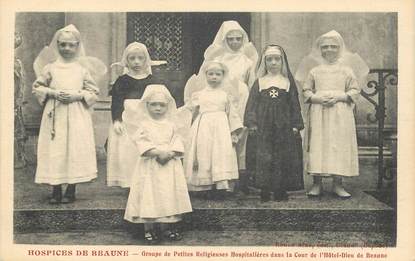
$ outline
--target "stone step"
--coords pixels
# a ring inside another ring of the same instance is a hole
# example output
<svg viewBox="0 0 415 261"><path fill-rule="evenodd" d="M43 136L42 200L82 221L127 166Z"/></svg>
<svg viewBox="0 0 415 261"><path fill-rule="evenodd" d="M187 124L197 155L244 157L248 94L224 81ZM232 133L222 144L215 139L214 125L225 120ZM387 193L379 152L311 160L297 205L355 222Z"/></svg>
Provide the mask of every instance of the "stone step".
<svg viewBox="0 0 415 261"><path fill-rule="evenodd" d="M186 215L183 224L183 228L188 231L200 230L213 231L235 231L239 230L256 231L384 231L393 232L395 228L396 212L393 208L379 201L364 191L372 190L376 187L375 160L369 159L360 161L361 175L344 181L346 187L354 196L348 200L339 200L328 192L319 200L313 200L306 198L305 191L291 192L289 202L273 202L261 203L257 194L246 196L234 196L221 201L208 200L192 196L193 213ZM31 167L23 170L15 170L14 208L14 228L16 233L39 232L46 232L112 230L130 230L132 226L123 220L124 210L128 193L128 189L109 187L105 186L105 164L99 164L99 177L95 182L82 184L77 187L77 200L74 204L58 205L51 205L47 203L50 192L50 187L46 185L40 185L33 182L35 168ZM324 180L324 190L330 191L330 180ZM310 186L310 177L305 176L306 187Z"/></svg>
<svg viewBox="0 0 415 261"><path fill-rule="evenodd" d="M164 241L160 242L160 245L169 246L173 245L188 246L297 246L344 247L392 247L396 246L396 239L393 235L383 232L355 232L311 231L211 231L196 230L192 231L184 231L182 240L178 242ZM43 232L39 233L20 233L14 235L14 244L69 245L116 245L120 246L139 245L144 245L142 235L133 231L74 231L72 232L48 233ZM130 250L128 255L132 256L136 254ZM244 252L241 248L240 252ZM137 255L141 255L140 251Z"/></svg>
<svg viewBox="0 0 415 261"><path fill-rule="evenodd" d="M290 202L278 203L280 202L260 203L258 198L238 199L230 199L219 202L209 202L208 200L194 199L192 201L194 208L193 213L186 215L183 224L185 230L210 230L214 231L233 230L244 230L265 231L269 230L288 231L391 231L394 226L395 217L393 209L378 201L364 192L360 193L355 192L352 199L345 201L340 201L328 195L317 201L306 199L303 195L291 194ZM14 225L16 232L32 232L47 231L51 232L79 230L89 231L100 230L128 229L129 225L123 220L124 208L87 209L75 208L73 209L50 209L28 210L14 210Z"/></svg>

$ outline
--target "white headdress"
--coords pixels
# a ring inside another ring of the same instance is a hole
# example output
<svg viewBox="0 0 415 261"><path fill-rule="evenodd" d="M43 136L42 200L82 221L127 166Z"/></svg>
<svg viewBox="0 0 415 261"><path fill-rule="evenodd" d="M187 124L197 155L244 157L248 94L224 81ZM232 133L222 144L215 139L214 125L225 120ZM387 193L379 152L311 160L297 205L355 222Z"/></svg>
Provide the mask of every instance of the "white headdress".
<svg viewBox="0 0 415 261"><path fill-rule="evenodd" d="M125 107L122 115L123 123L125 124L127 131L129 135L133 134L137 129L140 122L150 117L147 109L147 105L148 101L152 98L154 94L159 93L164 95L168 104L167 112L165 117L171 120L173 115L177 114L176 102L166 87L166 86L159 84L152 84L147 86L145 90L141 99L137 100L129 100L125 102Z"/></svg>
<svg viewBox="0 0 415 261"><path fill-rule="evenodd" d="M111 67L116 66L120 66L124 69L123 73L127 73L129 71L127 61L128 55L134 51L139 51L143 52L146 58L145 69L144 71L148 74L152 74L152 71L151 66L165 64L168 62L164 61L152 61L149 54L147 47L143 44L138 42L131 42L125 49L123 53L121 61L111 64Z"/></svg>
<svg viewBox="0 0 415 261"><path fill-rule="evenodd" d="M243 53L255 63L256 63L258 58L258 54L253 44L249 40L248 36L245 30L241 27L239 23L235 21L226 21L222 23L222 24L214 39L213 43L207 48L204 54L204 58L207 60L212 60L221 55L227 52L230 53ZM242 46L238 51L233 51L229 46L226 39L227 35L232 31L239 31L242 35Z"/></svg>
<svg viewBox="0 0 415 261"><path fill-rule="evenodd" d="M226 54L233 55L245 54L252 62L252 64L256 65L258 58L258 54L254 45L250 42L246 31L235 21L224 21L222 24L212 43L206 50L204 54L204 61L199 70L198 75L192 75L187 82L184 89L184 102L186 103L190 98L192 93L203 89L207 85L205 73L207 66L210 62L217 62L218 58ZM226 86L225 91L231 94L234 99L234 102L238 103L239 93L239 83L237 79L231 79L228 74L229 70L225 64L219 62L226 70L223 86ZM233 31L237 31L241 32L243 39L242 38L243 43L240 49L234 52L228 45L226 38L228 34ZM252 66L252 70L251 74L254 75L255 66ZM252 84L254 79L248 84Z"/></svg>
<svg viewBox="0 0 415 261"><path fill-rule="evenodd" d="M286 77L288 77L288 71L289 69L287 68L288 64L284 50L280 46L276 45L268 45L264 48L258 67L257 74L257 78L265 76L267 73L265 62L265 57L269 55L277 55L281 57L282 61L282 69L281 73Z"/></svg>
<svg viewBox="0 0 415 261"><path fill-rule="evenodd" d="M229 70L225 64L219 61L213 60L211 61L204 61L201 67L198 75L192 75L186 84L184 91L184 103L188 102L191 97L193 93L201 90L208 86L206 75L207 71L214 66L218 66L223 69L224 75L222 83L216 88L221 88L233 97L233 102L238 103L239 93L239 80L229 77Z"/></svg>
<svg viewBox="0 0 415 261"><path fill-rule="evenodd" d="M356 53L352 53L348 51L346 47L343 39L341 35L333 30L329 32L324 34L317 38L313 45L312 51L308 56L304 57L299 66L296 73L295 78L298 81L302 83L304 82L310 70L315 67L322 64L326 64L327 62L322 56L320 47L324 40L329 39L334 40L338 44L339 48L339 54L336 63L346 66L350 67L353 71L357 78L361 84L365 81L368 73L369 73L369 69L367 65L360 56Z"/></svg>
<svg viewBox="0 0 415 261"><path fill-rule="evenodd" d="M184 141L186 141L189 131L191 123L191 113L189 116L189 111L183 109L179 111L176 107L176 103L174 99L169 91L165 85L157 84L152 84L147 86L140 100L126 100L125 107L122 116L124 125L125 125L128 135L133 135L138 129L141 122L146 119L149 119L150 116L147 108L147 104L155 94L159 93L163 94L166 99L167 103L167 109L165 117L170 122L174 123L175 127L176 133L181 136Z"/></svg>
<svg viewBox="0 0 415 261"><path fill-rule="evenodd" d="M71 24L57 31L49 45L44 47L36 58L34 62L34 70L37 76L40 75L44 67L48 64L56 61L60 56L58 49L58 39L62 33L71 33L78 42L78 47L76 57L79 63L87 69L88 69L94 79L97 80L101 77L107 72L107 68L103 62L97 58L88 56L86 56L80 33L74 25Z"/></svg>

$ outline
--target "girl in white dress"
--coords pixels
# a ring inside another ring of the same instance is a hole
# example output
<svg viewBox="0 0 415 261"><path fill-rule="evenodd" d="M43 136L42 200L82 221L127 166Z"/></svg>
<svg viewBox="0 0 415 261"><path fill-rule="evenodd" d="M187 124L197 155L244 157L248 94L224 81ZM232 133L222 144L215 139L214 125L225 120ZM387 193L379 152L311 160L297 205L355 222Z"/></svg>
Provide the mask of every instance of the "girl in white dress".
<svg viewBox="0 0 415 261"><path fill-rule="evenodd" d="M144 240L148 243L156 243L159 238L155 224L161 223L160 229L169 240L180 240L181 236L174 224L181 220L182 214L192 211L182 164L180 157L184 154L184 147L173 118L176 113L176 103L166 87L162 85L149 85L145 90L142 98L138 103L138 108L130 118L127 114L124 120L130 126L136 124L137 130L132 138L138 149L137 157L139 158L132 176L131 185L124 218L132 223L144 223Z"/></svg>
<svg viewBox="0 0 415 261"><path fill-rule="evenodd" d="M342 187L342 177L359 176L358 155L355 121L353 111L355 102L360 92L359 81L363 82L368 72L368 68L361 58L356 54L349 53L346 49L343 39L340 34L335 31L331 31L318 38L310 55L304 59L295 78L303 83L303 90L305 102L310 104L308 127L308 173L313 176L313 185L307 196L313 197L320 196L322 189L322 177L333 177L333 192L340 198L349 198L352 196Z"/></svg>
<svg viewBox="0 0 415 261"><path fill-rule="evenodd" d="M251 87L256 78L255 73L255 69L258 59L258 54L253 44L249 40L248 35L237 21L224 21L218 31L213 42L206 50L204 55L205 61L218 61L226 65L229 71L229 78L238 81L238 88L237 97L239 101L236 108L240 118L244 118L245 109ZM246 172L246 146L248 134L247 128L244 127L239 133L238 141L235 146L237 157L240 180L240 186L242 191L248 193L248 176ZM185 88L185 101L190 98L188 88ZM195 77L189 79L190 86Z"/></svg>
<svg viewBox="0 0 415 261"><path fill-rule="evenodd" d="M185 170L189 191L210 191L214 189L222 191L231 191L232 189L229 185L229 181L238 179L238 168L236 154L234 146L238 140L238 133L242 128L242 123L240 118L234 105L234 98L231 93L237 94L237 89L232 91L232 84L227 80L228 72L227 66L220 62L213 61L205 63L201 70L205 79L204 88L191 94L190 101L184 105L193 111L194 119L190 131L190 144L187 152L185 156ZM220 198L224 193L218 192Z"/></svg>
<svg viewBox="0 0 415 261"><path fill-rule="evenodd" d="M97 72L90 68L106 67L96 59L94 61L91 56L86 58L79 32L72 24L57 31L49 47L45 47L37 58L34 65L38 76L33 85L33 92L44 109L39 133L37 163L35 182L49 184L53 186L52 196L50 200L50 204L69 203L75 201L75 188L77 183L92 181L97 175L96 156L92 121L91 116L91 107L97 99L98 88L91 75ZM62 184L69 184L62 199ZM96 66L91 63L92 59Z"/></svg>

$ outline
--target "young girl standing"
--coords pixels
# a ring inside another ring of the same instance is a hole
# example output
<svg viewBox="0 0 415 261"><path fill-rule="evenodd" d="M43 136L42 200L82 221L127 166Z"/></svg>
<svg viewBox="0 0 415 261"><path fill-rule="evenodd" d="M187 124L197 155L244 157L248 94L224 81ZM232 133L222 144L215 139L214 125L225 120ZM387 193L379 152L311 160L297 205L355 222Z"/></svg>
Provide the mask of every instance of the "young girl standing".
<svg viewBox="0 0 415 261"><path fill-rule="evenodd" d="M303 87L305 102L310 104L309 112L308 151L308 173L313 176L313 185L307 195L311 197L321 196L322 188L322 177L333 177L333 192L340 198L350 198L351 196L344 188L342 184L342 178L355 176L359 175L358 158L358 153L355 123L353 111L355 101L360 94L359 81L365 79L369 70L367 66L357 54L350 53L346 50L343 39L340 34L335 31L330 31L317 39L310 55L304 59L296 76L298 80L304 82Z"/></svg>
<svg viewBox="0 0 415 261"><path fill-rule="evenodd" d="M238 22L233 20L223 22L216 35L213 42L206 50L204 54L205 61L218 61L224 64L229 70L228 74L229 79L233 79L238 82L238 86L236 95L239 101L237 109L240 119L244 119L245 108L250 89L255 80L255 69L258 58L258 54L253 44L249 40L248 35ZM239 173L239 187L243 192L248 193L248 175L246 172L246 146L248 131L244 127L239 133L238 141L235 147L237 153L237 157ZM185 87L185 101L190 97Z"/></svg>
<svg viewBox="0 0 415 261"><path fill-rule="evenodd" d="M107 162L107 186L114 186L129 187L131 175L131 166L135 166L137 159L136 155L137 151L136 147L126 133L125 123L123 123L123 114L125 107L130 105L134 106L134 102L141 98L145 90L146 86L156 83L160 83L160 81L152 75L151 65L155 64L155 61L151 61L149 54L145 45L137 42L133 42L128 45L124 51L121 62L113 64L121 66L123 70L123 74L116 79L110 94L112 95L111 112L113 123L109 131Z"/></svg>
<svg viewBox="0 0 415 261"><path fill-rule="evenodd" d="M284 51L280 46L274 45L269 45L264 49L258 71L258 79L254 84L250 92L246 109L244 123L248 128L252 135L256 136L257 144L255 153L256 155L256 168L255 183L261 190L261 200L264 202L270 200L270 192L273 192L275 201L288 200L287 190L303 190L302 146L301 137L299 131L303 129L303 123L299 101L297 87L290 71L286 55Z"/></svg>
<svg viewBox="0 0 415 261"><path fill-rule="evenodd" d="M35 182L49 184L53 186L52 196L50 200L50 204L63 203L69 203L74 201L76 184L93 180L97 177L97 170L93 128L90 111L91 107L97 99L98 89L87 67L88 61L85 55L79 31L72 24L57 31L49 47L45 47L35 62L35 68L39 75L33 85L33 92L44 107L38 142L38 155ZM62 184L69 184L62 199ZM43 67L42 63L46 56L51 62Z"/></svg>
<svg viewBox="0 0 415 261"><path fill-rule="evenodd" d="M132 223L144 223L144 240L148 243L156 243L159 238L155 224L160 223L164 236L171 240L180 240L181 236L174 224L181 220L181 214L193 211L192 210L182 165L180 158L184 151L183 143L177 132L173 118L176 112L176 105L173 98L165 86L161 85L150 85L146 89L139 103L133 120L140 119L138 130L131 136L137 147L139 159L134 170L124 218ZM129 118L125 118L128 123Z"/></svg>
<svg viewBox="0 0 415 261"><path fill-rule="evenodd" d="M210 191L214 189L222 191L230 191L229 181L238 179L238 168L236 154L234 145L237 141L237 134L242 128L242 124L234 105L234 98L229 94L237 93L237 89L232 91L233 85L228 80L228 69L223 63L213 61L209 62L205 62L201 69L201 74L204 79L204 88L200 91L192 93L190 101L185 105L193 111L194 119L190 131L190 143L188 151L185 156L185 169L188 185L190 191Z"/></svg>

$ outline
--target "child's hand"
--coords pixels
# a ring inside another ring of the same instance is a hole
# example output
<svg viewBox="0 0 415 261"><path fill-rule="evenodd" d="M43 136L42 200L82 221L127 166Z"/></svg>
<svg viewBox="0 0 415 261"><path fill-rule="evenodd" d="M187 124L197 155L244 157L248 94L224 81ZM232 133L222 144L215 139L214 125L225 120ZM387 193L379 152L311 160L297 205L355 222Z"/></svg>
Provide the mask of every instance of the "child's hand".
<svg viewBox="0 0 415 261"><path fill-rule="evenodd" d="M233 133L231 134L232 144L234 145L238 143L239 139L238 135Z"/></svg>
<svg viewBox="0 0 415 261"><path fill-rule="evenodd" d="M64 103L67 104L78 101L80 101L84 98L83 97L81 94L77 93L73 93L61 92L59 95L59 100Z"/></svg>
<svg viewBox="0 0 415 261"><path fill-rule="evenodd" d="M323 106L330 107L337 103L338 100L337 99L335 96L332 96L324 98L323 102Z"/></svg>
<svg viewBox="0 0 415 261"><path fill-rule="evenodd" d="M156 160L159 164L164 165L174 157L174 153L172 152L167 152L161 151L163 152L160 152L158 156L157 155Z"/></svg>
<svg viewBox="0 0 415 261"><path fill-rule="evenodd" d="M120 121L116 120L113 125L114 127L114 131L117 133L115 134L121 135L125 132L125 128L123 124Z"/></svg>
<svg viewBox="0 0 415 261"><path fill-rule="evenodd" d="M256 134L257 130L258 130L257 127L258 126L251 126L253 127L249 127L248 129L250 136L252 133L252 135Z"/></svg>
<svg viewBox="0 0 415 261"><path fill-rule="evenodd" d="M54 99L58 99L59 98L59 94L60 92L56 90L52 89L49 89L47 93L47 96ZM39 86L41 86L40 84Z"/></svg>

